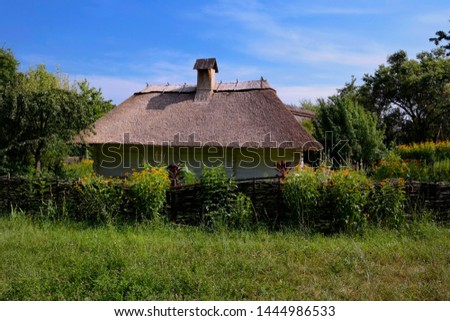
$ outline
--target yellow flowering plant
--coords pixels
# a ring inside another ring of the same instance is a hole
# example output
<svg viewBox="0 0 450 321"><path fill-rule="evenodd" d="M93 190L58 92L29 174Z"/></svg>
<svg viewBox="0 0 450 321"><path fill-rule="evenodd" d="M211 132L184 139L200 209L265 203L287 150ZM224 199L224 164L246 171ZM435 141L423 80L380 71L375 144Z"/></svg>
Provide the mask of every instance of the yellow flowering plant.
<svg viewBox="0 0 450 321"><path fill-rule="evenodd" d="M127 178L126 185L128 186L132 196L133 203L138 215L143 219L155 219L160 217L166 201L166 193L169 188L171 183L170 180L169 175L165 167L153 167L148 165L141 171L134 170Z"/></svg>
<svg viewBox="0 0 450 321"><path fill-rule="evenodd" d="M368 200L368 197L373 186L368 180L364 172L356 171L348 169L341 169L331 173L326 191L327 198L332 210L334 224L333 225L334 229L352 233L362 231L366 224L367 216L365 211Z"/></svg>

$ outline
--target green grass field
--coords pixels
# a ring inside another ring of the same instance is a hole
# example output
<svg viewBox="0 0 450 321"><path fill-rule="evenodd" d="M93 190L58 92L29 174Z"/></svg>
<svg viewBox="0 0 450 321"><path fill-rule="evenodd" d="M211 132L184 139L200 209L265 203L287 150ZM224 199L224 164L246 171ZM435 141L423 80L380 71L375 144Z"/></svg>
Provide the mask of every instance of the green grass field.
<svg viewBox="0 0 450 321"><path fill-rule="evenodd" d="M299 232L209 232L193 227L156 226L146 225L123 227L85 227L69 223L34 222L22 217L0 219L0 300L450 300L450 229L427 224L418 225L402 232L379 230L370 230L363 236L354 237L342 235L331 236L311 235Z"/></svg>

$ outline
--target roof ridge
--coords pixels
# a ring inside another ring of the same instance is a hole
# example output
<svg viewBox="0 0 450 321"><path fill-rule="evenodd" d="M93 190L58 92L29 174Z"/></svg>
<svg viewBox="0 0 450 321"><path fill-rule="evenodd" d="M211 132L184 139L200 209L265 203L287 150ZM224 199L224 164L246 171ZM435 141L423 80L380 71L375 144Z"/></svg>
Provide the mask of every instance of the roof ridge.
<svg viewBox="0 0 450 321"><path fill-rule="evenodd" d="M233 82L220 82L215 84L214 92L242 91L253 90L271 89L274 90L268 82L268 81L264 79L258 80L253 80ZM197 84L186 84L188 83L172 85L168 83L165 85L149 85L134 94L159 93L180 93L180 89L184 93L196 92Z"/></svg>

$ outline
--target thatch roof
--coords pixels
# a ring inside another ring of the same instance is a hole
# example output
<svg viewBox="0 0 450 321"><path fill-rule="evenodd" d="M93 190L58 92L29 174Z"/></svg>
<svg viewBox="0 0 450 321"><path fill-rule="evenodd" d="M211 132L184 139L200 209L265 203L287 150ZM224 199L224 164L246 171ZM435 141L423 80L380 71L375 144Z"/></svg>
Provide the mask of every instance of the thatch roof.
<svg viewBox="0 0 450 321"><path fill-rule="evenodd" d="M169 86L148 86L130 97L96 122L94 128L95 134L85 135L85 141L91 144L116 143L125 144L164 145L179 146L231 146L299 148L308 149L321 149L322 147L308 132L299 125L290 111L278 97L266 80L216 84L212 96L205 102L194 102L196 85Z"/></svg>
<svg viewBox="0 0 450 321"><path fill-rule="evenodd" d="M291 105L286 105L287 107L298 121L302 121L307 119L311 119L316 117L316 115L313 111L302 108L298 108Z"/></svg>

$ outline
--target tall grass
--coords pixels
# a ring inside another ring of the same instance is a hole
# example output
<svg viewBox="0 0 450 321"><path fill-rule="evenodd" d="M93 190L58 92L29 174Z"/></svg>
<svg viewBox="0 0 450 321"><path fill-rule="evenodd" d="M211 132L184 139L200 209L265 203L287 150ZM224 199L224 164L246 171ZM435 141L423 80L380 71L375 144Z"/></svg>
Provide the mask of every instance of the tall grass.
<svg viewBox="0 0 450 321"><path fill-rule="evenodd" d="M342 235L330 237L296 232L236 231L209 232L199 228L170 226L161 224L94 228L72 223L33 222L15 211L14 217L0 218L0 300L448 300L450 296L450 267L449 263L450 243L450 229L422 224L403 232L372 229L363 236L353 237Z"/></svg>

